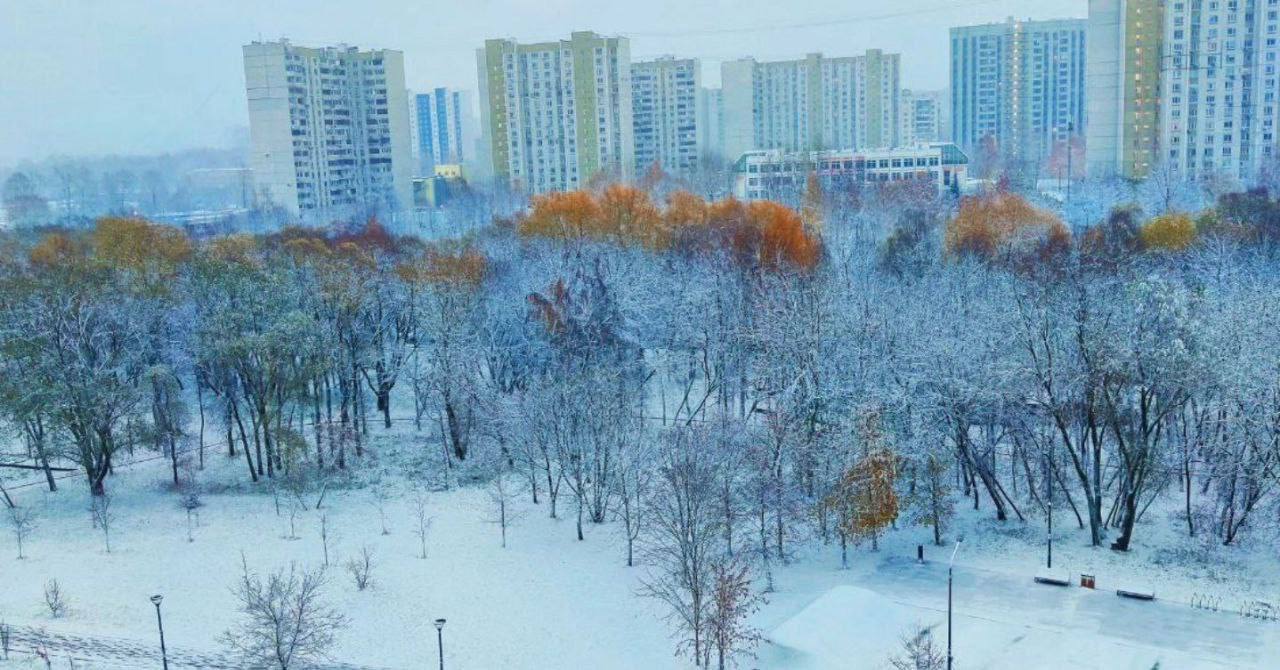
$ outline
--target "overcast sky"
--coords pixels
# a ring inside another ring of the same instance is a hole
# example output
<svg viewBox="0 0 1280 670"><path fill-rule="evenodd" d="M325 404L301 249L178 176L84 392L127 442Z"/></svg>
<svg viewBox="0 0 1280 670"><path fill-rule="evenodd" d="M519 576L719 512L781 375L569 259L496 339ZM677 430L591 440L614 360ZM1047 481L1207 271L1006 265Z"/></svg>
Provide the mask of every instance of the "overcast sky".
<svg viewBox="0 0 1280 670"><path fill-rule="evenodd" d="M701 57L707 82L719 82L719 61L749 55L762 59L793 58L815 50L837 57L875 48L901 53L903 87L938 88L947 86L948 27L1018 18L1085 17L1088 0L569 0L30 0L0 0L0 167L55 154L151 153L180 148L229 146L248 126L240 45L253 40L286 37L307 46L340 43L404 51L408 88L442 86L476 88L474 50L488 37L513 37L523 42L556 39L578 29L630 36L633 60L663 54Z"/></svg>

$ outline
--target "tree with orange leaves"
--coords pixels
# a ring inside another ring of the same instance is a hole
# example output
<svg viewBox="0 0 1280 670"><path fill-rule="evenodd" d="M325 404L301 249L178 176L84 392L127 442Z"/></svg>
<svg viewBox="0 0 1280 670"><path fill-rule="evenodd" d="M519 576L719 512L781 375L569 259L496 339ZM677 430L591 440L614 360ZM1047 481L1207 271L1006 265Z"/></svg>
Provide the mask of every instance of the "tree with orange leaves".
<svg viewBox="0 0 1280 670"><path fill-rule="evenodd" d="M846 539L852 539L855 544L867 538L871 539L873 550L877 548L878 534L898 518L899 504L895 488L897 458L882 432L880 412L872 410L859 417L857 432L864 449L863 455L844 472L823 504L829 509L835 512L842 545L842 562L845 561L844 550Z"/></svg>
<svg viewBox="0 0 1280 670"><path fill-rule="evenodd" d="M661 216L647 191L619 184L613 184L606 188L597 201L600 219L599 228L605 236L618 240L634 240L651 249L661 249L667 246L669 239L660 228Z"/></svg>
<svg viewBox="0 0 1280 670"><path fill-rule="evenodd" d="M960 211L947 227L944 238L945 248L950 255L975 257L992 262L1002 262L1017 266L1024 266L1033 261L1043 262L1067 252L1070 245L1070 233L1060 219L1045 211L1034 207L1018 195L1006 193L994 193L962 200Z"/></svg>
<svg viewBox="0 0 1280 670"><path fill-rule="evenodd" d="M801 216L792 209L772 201L751 202L748 208L749 221L760 233L759 262L764 269L775 270L787 268L808 272L815 268L821 257L821 244L807 229Z"/></svg>
<svg viewBox="0 0 1280 670"><path fill-rule="evenodd" d="M566 239L598 237L602 235L599 225L601 210L591 193L584 191L573 191L569 192L556 192L534 197L530 213L520 222L519 231L522 236Z"/></svg>

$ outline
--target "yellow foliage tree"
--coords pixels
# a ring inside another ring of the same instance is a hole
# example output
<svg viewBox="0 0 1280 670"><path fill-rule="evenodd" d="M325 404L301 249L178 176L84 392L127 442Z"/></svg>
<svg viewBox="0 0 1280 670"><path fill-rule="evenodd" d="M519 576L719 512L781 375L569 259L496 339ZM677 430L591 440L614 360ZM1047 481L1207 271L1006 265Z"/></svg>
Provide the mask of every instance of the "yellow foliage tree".
<svg viewBox="0 0 1280 670"><path fill-rule="evenodd" d="M132 271L151 281L165 280L173 276L181 265L190 258L193 248L191 242L184 232L171 226L154 224L142 219L109 217L98 220L91 238L94 257L114 268Z"/></svg>
<svg viewBox="0 0 1280 670"><path fill-rule="evenodd" d="M836 514L839 532L857 543L870 537L873 548L877 548L877 536L899 516L898 500L894 486L896 471L896 461L892 452L887 449L879 448L869 452L844 472L832 493L826 498L825 503Z"/></svg>
<svg viewBox="0 0 1280 670"><path fill-rule="evenodd" d="M1197 235L1197 226L1190 216L1180 213L1171 213L1155 217L1141 227L1140 234L1143 248L1150 251L1170 253L1184 251L1194 243Z"/></svg>

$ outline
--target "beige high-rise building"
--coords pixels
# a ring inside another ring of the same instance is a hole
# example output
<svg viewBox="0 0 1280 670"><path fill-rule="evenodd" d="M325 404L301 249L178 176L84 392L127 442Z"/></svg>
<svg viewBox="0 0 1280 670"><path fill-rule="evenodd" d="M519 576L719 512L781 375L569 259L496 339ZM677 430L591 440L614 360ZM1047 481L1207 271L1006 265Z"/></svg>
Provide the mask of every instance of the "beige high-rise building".
<svg viewBox="0 0 1280 670"><path fill-rule="evenodd" d="M600 36L591 32L573 32L569 40L524 45L509 39L489 39L477 53L483 140L488 147L494 177L531 194L582 188L598 172L626 180L634 177L635 151L634 146L630 47L627 38Z"/></svg>
<svg viewBox="0 0 1280 670"><path fill-rule="evenodd" d="M811 151L833 149L881 148L898 145L900 89L900 56L872 49L856 57L829 58L813 53L798 61L759 62L749 58L722 63L723 128L726 159L733 160L750 150Z"/></svg>
<svg viewBox="0 0 1280 670"><path fill-rule="evenodd" d="M354 47L304 48L283 41L255 42L243 48L256 199L284 207L296 215L337 216L375 211L394 212L412 207L412 174L409 117L402 52L390 50L361 51Z"/></svg>
<svg viewBox="0 0 1280 670"><path fill-rule="evenodd" d="M1163 19L1164 0L1089 0L1087 59L1087 100L1086 161L1089 174L1095 178L1116 176L1133 179L1145 178L1159 160Z"/></svg>

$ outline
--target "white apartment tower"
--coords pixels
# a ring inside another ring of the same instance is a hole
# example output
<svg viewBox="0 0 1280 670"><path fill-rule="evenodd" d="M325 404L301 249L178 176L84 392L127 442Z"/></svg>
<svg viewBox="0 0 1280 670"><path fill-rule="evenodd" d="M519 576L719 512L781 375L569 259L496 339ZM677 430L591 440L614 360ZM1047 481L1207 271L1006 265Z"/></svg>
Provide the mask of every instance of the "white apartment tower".
<svg viewBox="0 0 1280 670"><path fill-rule="evenodd" d="M699 60L664 57L653 61L632 63L631 68L632 101L636 175L642 175L655 164L670 174L684 177L693 174L702 155L704 138L699 126L704 113Z"/></svg>
<svg viewBox="0 0 1280 670"><path fill-rule="evenodd" d="M898 145L900 87L900 56L870 49L862 56L826 59L822 54L810 54L800 61L758 62L750 58L722 63L724 152L732 160L751 150L809 151L837 149L886 148Z"/></svg>
<svg viewBox="0 0 1280 670"><path fill-rule="evenodd" d="M257 196L299 215L312 214L327 216L372 209L394 211L412 206L410 131L402 52L390 50L361 51L353 47L303 48L284 41L253 43L243 47L252 150L251 162Z"/></svg>
<svg viewBox="0 0 1280 670"><path fill-rule="evenodd" d="M1167 169L1171 175L1192 179L1216 176L1248 183L1257 175L1259 168L1275 160L1280 109L1280 73L1280 3L1275 0L1166 0L1163 6L1163 39L1159 115L1159 159L1153 164L1153 170Z"/></svg>
<svg viewBox="0 0 1280 670"><path fill-rule="evenodd" d="M718 88L706 88L699 91L702 99L701 115L699 119L699 129L704 157L716 161L721 161L726 158L724 150L723 99L723 90Z"/></svg>
<svg viewBox="0 0 1280 670"><path fill-rule="evenodd" d="M901 94L900 112L899 145L906 147L949 140L949 97L945 91L904 90Z"/></svg>
<svg viewBox="0 0 1280 670"><path fill-rule="evenodd" d="M481 106L481 130L491 159L494 177L533 194L582 188L597 173L611 174L626 181L634 176L635 161L630 50L628 39L603 37L591 32L574 32L569 40L524 45L509 39L488 40L477 53Z"/></svg>
<svg viewBox="0 0 1280 670"><path fill-rule="evenodd" d="M1010 19L1003 23L951 28L951 120L953 140L970 153L991 141L1004 156L1033 161L1048 159L1056 145L1082 132L1086 121L1085 95L1086 77L1086 20L1080 19L1025 21Z"/></svg>

